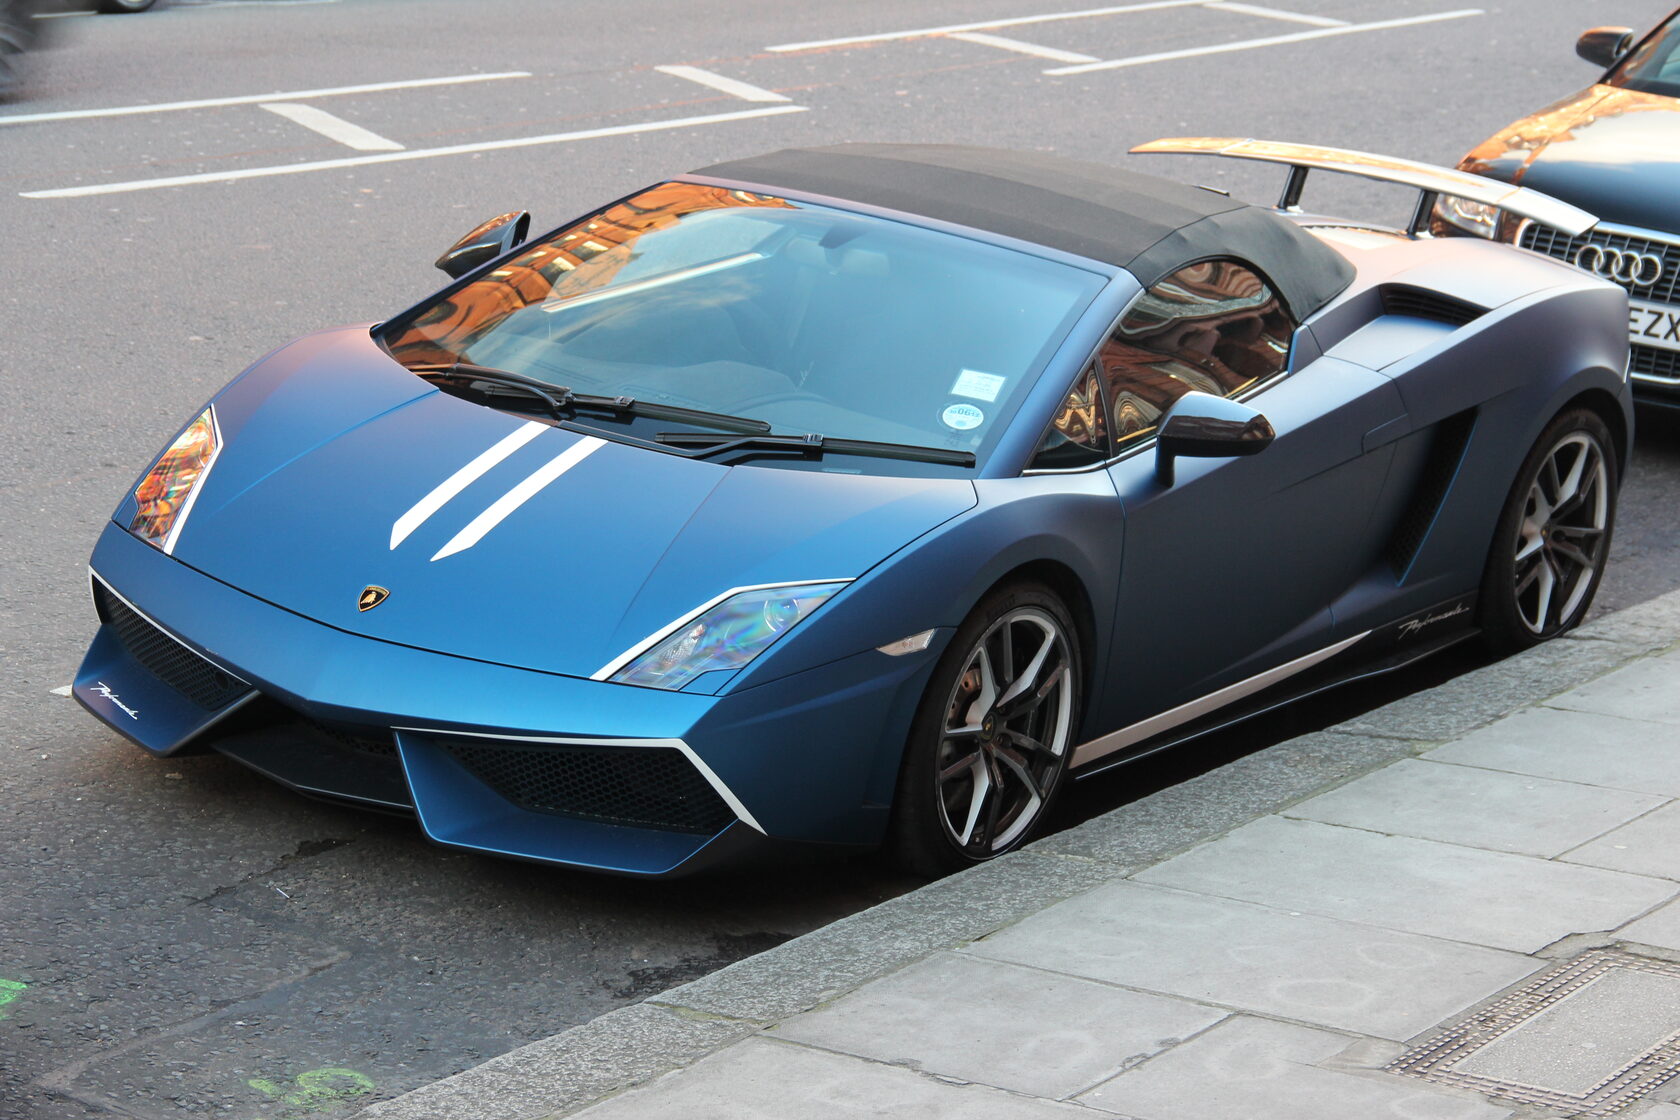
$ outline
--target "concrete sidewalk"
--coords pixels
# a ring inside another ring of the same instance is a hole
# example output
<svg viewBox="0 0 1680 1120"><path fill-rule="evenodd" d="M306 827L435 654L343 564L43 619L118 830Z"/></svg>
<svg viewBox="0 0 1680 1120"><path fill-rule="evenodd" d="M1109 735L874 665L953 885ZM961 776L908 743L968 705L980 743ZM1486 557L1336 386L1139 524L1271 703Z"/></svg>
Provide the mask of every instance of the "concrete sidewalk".
<svg viewBox="0 0 1680 1120"><path fill-rule="evenodd" d="M1606 618L1575 634L1344 724L1270 749L686 985L362 1113L369 1119L584 1116L593 1120L892 1116L1168 1120L1457 1120L1621 1115L1680 1120L1680 1082L1663 1084L1680 1063L1680 620L1680 592Z"/></svg>

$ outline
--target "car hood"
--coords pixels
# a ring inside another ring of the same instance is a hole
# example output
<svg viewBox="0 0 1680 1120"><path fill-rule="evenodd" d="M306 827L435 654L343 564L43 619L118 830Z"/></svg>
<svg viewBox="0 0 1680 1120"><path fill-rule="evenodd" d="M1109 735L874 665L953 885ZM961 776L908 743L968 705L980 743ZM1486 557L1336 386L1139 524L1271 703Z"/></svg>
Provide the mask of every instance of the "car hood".
<svg viewBox="0 0 1680 1120"><path fill-rule="evenodd" d="M973 484L964 480L879 477L715 464L597 439L476 405L434 390L392 361L361 329L315 335L269 356L215 401L224 447L176 544L176 559L269 602L345 631L459 656L580 677L590 676L627 648L724 591L757 584L855 578L909 542L977 503ZM515 447L468 482L458 472L510 438ZM388 597L372 610L357 609L367 586L388 589ZM452 477L462 485L443 501L435 492Z"/></svg>
<svg viewBox="0 0 1680 1120"><path fill-rule="evenodd" d="M1463 169L1535 189L1587 210L1604 221L1680 233L1680 193L1672 188L1680 178L1680 99L1597 84L1517 122L1471 151L1460 164Z"/></svg>

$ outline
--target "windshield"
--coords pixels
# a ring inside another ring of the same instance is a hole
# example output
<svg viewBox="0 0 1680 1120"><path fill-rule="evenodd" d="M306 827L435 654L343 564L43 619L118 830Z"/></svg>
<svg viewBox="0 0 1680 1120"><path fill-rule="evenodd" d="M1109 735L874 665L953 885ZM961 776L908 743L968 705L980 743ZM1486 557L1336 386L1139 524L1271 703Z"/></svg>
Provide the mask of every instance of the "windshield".
<svg viewBox="0 0 1680 1120"><path fill-rule="evenodd" d="M1676 15L1645 40L1604 79L1605 84L1673 97L1680 97L1680 15Z"/></svg>
<svg viewBox="0 0 1680 1120"><path fill-rule="evenodd" d="M762 420L778 433L927 446L985 455L1060 340L1106 281L1098 274L947 233L801 202L696 184L666 182L531 244L502 266L385 326L381 338L394 356L410 367L466 362L521 374L583 393L617 396ZM673 428L673 421L627 416L586 419L588 424L645 438ZM836 465L826 455L827 469L859 469L856 459Z"/></svg>

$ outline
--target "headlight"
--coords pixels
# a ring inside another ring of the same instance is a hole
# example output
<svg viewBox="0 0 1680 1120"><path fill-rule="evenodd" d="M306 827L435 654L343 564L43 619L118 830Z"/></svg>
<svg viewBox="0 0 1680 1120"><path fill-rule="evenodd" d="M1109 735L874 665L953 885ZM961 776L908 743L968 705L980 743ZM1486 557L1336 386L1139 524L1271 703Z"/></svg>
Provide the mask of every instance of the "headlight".
<svg viewBox="0 0 1680 1120"><path fill-rule="evenodd" d="M137 485L134 495L139 507L128 527L136 536L168 553L172 551L198 492L220 450L221 440L213 408L207 408L179 435Z"/></svg>
<svg viewBox="0 0 1680 1120"><path fill-rule="evenodd" d="M1494 239L1497 234L1501 212L1498 207L1447 195L1440 195L1433 208L1433 216L1461 230L1483 238Z"/></svg>
<svg viewBox="0 0 1680 1120"><path fill-rule="evenodd" d="M779 585L741 590L682 619L623 655L621 668L610 665L599 677L622 683L677 690L705 672L743 668L781 636L842 588L846 580L819 583Z"/></svg>

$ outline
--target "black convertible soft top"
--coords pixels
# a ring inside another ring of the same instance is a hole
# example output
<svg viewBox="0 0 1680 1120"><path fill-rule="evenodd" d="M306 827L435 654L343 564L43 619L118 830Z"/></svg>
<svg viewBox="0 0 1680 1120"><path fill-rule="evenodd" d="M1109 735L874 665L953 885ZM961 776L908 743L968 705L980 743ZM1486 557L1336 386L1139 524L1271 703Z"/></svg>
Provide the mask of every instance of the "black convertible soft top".
<svg viewBox="0 0 1680 1120"><path fill-rule="evenodd" d="M994 233L1123 267L1147 286L1189 262L1231 255L1249 261L1267 275L1298 320L1311 315L1350 284L1355 271L1346 259L1299 226L1276 213L1206 190L1151 176L1039 153L950 145L846 144L818 148L788 149L702 168L693 175L758 188L806 193L899 211Z"/></svg>

